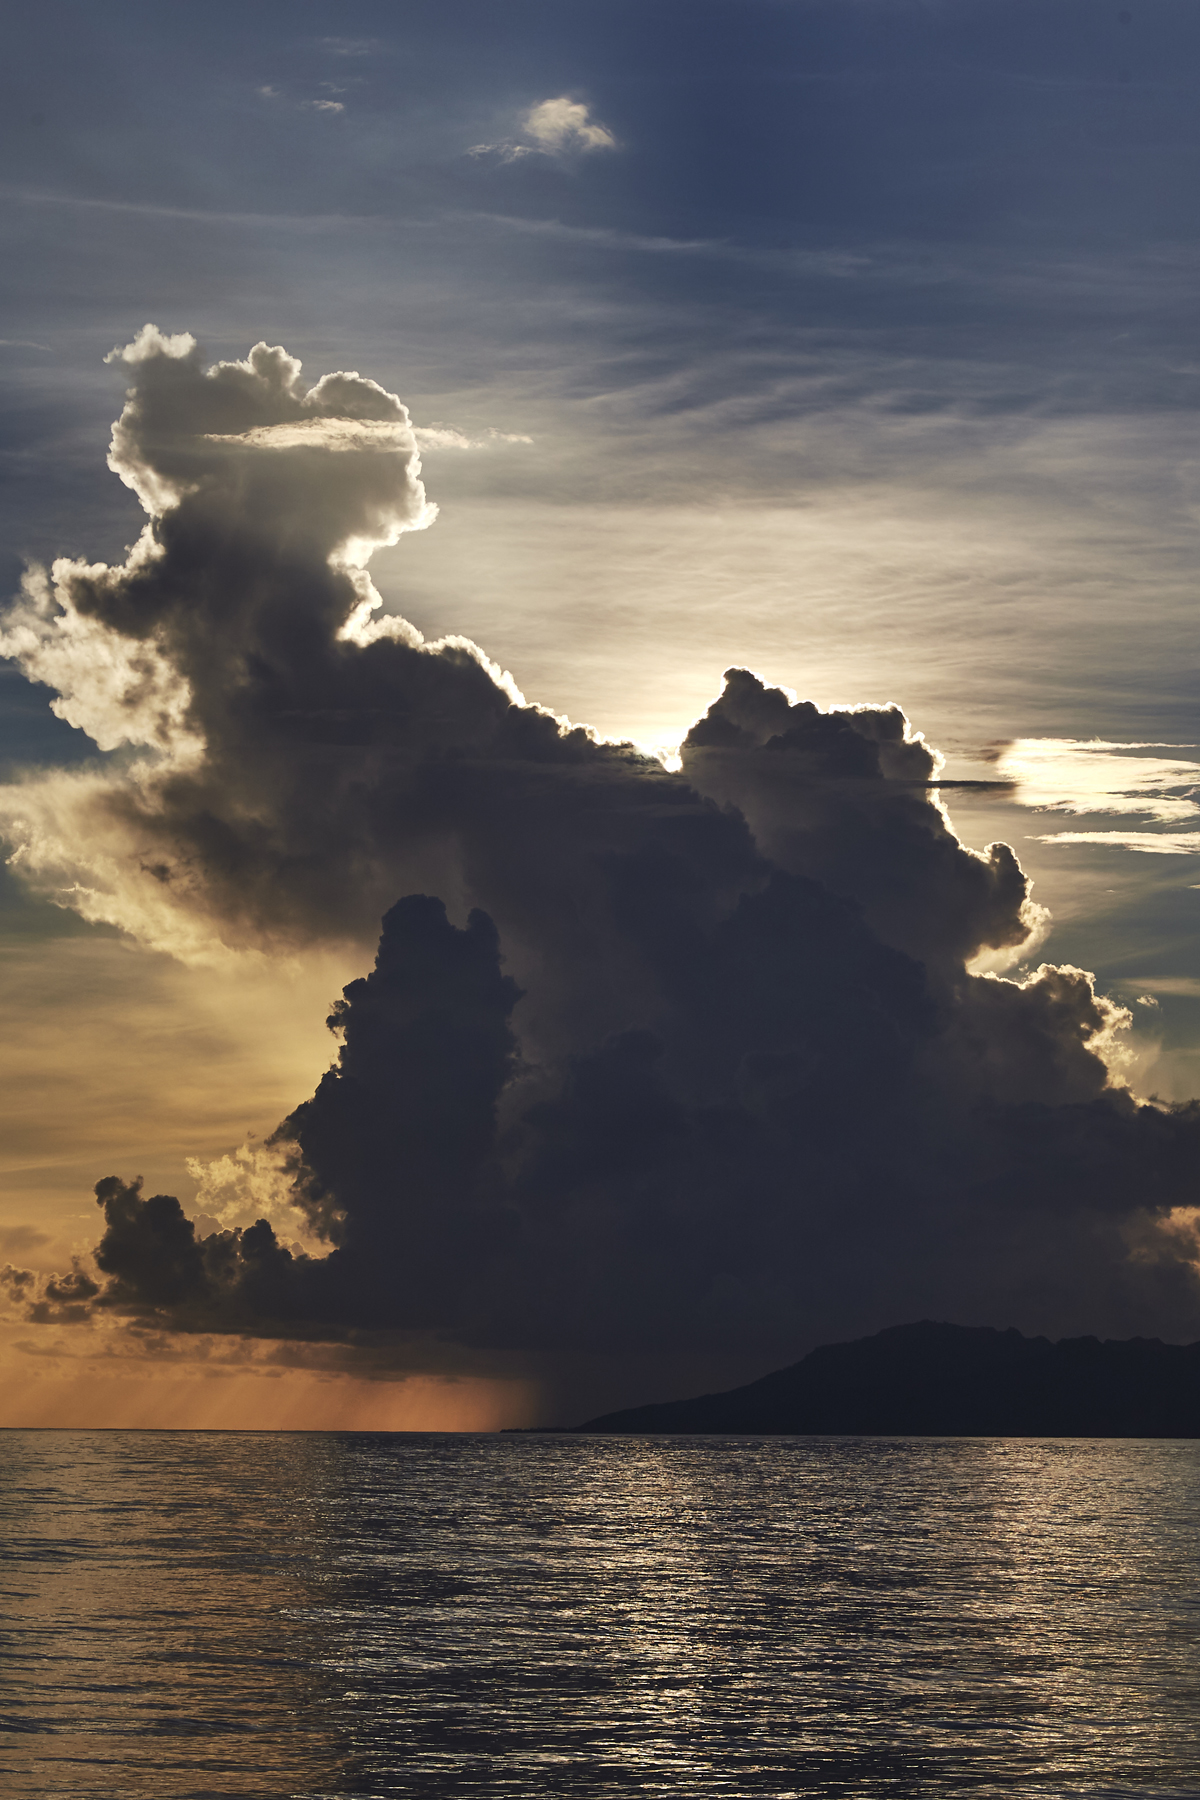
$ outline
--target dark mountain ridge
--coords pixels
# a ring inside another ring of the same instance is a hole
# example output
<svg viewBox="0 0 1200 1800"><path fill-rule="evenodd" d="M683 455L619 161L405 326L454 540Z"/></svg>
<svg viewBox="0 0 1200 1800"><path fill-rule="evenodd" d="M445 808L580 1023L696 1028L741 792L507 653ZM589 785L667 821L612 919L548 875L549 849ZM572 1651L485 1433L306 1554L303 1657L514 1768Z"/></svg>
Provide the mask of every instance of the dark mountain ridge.
<svg viewBox="0 0 1200 1800"><path fill-rule="evenodd" d="M975 1436L1200 1437L1200 1342L1178 1347L1153 1339L1110 1340L1026 1338L1019 1331L924 1321L890 1328L860 1340L817 1348L796 1364L728 1392L624 1410L597 1417L574 1429L599 1433L691 1433Z"/></svg>

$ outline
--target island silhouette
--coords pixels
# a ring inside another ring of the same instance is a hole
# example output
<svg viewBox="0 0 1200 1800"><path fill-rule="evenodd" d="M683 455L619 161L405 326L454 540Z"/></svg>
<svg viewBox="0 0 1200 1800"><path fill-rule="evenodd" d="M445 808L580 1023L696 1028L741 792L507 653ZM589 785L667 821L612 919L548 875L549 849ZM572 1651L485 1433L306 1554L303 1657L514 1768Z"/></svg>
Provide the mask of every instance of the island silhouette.
<svg viewBox="0 0 1200 1800"><path fill-rule="evenodd" d="M1200 1438L1200 1343L1178 1346L1143 1337L1120 1341L1083 1337L1053 1341L1008 1330L925 1321L893 1327L859 1340L819 1347L795 1364L730 1391L610 1412L568 1429L580 1432L623 1434L883 1435Z"/></svg>

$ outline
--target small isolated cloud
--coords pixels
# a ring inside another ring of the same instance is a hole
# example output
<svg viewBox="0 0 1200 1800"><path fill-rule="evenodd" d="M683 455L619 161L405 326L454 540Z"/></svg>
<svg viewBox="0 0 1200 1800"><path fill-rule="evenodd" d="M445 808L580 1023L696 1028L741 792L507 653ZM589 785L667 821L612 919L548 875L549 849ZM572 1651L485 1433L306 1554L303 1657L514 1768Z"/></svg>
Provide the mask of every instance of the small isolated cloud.
<svg viewBox="0 0 1200 1800"><path fill-rule="evenodd" d="M344 101L326 98L299 99L285 95L282 89L269 83L258 87L257 94L268 101L283 101L289 109L312 110L335 114L346 111ZM320 82L319 86L331 94L344 92L346 87L328 82Z"/></svg>
<svg viewBox="0 0 1200 1800"><path fill-rule="evenodd" d="M561 96L543 101L531 108L524 121L524 131L542 147L555 152L567 150L590 150L616 147L616 140L608 129L590 118L588 106Z"/></svg>
<svg viewBox="0 0 1200 1800"><path fill-rule="evenodd" d="M1137 997L1135 1001L1136 1005L1149 1008L1157 1008L1159 1004L1158 1000L1152 995L1148 994L1144 994Z"/></svg>
<svg viewBox="0 0 1200 1800"><path fill-rule="evenodd" d="M467 153L475 157L493 156L504 162L513 162L532 155L556 157L618 147L616 139L610 130L591 117L589 107L566 96L558 96L538 103L527 111L522 121L520 139L473 145Z"/></svg>

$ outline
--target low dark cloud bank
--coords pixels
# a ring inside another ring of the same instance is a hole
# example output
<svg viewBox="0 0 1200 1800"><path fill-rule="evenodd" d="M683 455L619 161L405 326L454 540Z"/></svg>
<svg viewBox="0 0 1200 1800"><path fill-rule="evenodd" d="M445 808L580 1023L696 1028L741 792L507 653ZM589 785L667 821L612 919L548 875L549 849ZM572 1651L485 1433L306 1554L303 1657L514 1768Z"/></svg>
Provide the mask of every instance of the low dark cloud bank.
<svg viewBox="0 0 1200 1800"><path fill-rule="evenodd" d="M894 706L823 712L738 669L684 744L682 773L531 707L472 644L424 641L399 619L381 616L365 570L371 549L429 521L413 427L398 399L352 374L303 390L295 362L267 346L206 373L192 344L147 331L123 356L134 385L114 438L113 468L140 494L153 522L123 569L56 564L53 589L35 576L9 623L5 647L105 749L138 745L95 767L24 783L5 815L28 881L59 892L72 878L79 908L189 957L372 938L384 916L376 963L333 1009L339 1060L271 1141L326 1256L287 1249L267 1222L198 1239L176 1201L111 1178L101 1182L100 1292L82 1274L38 1297L42 1318L116 1312L152 1328L392 1342L398 1361L441 1344L448 1355L793 1355L807 1343L925 1313L1057 1331L1200 1333L1193 1227L1200 1107L1138 1104L1113 1076L1124 1017L1078 969L1043 966L1022 981L967 973L976 955L1031 947L1043 925L1011 849L962 847L936 797L936 758Z"/></svg>

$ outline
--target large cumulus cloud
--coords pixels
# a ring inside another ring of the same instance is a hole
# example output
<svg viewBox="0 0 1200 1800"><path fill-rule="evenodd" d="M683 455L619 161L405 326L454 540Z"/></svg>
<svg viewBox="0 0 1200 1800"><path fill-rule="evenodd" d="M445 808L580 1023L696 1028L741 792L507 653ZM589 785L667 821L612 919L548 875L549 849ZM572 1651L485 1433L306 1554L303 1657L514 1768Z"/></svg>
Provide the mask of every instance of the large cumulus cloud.
<svg viewBox="0 0 1200 1800"><path fill-rule="evenodd" d="M206 370L193 343L147 330L122 355L132 383L111 460L151 515L145 534L120 569L66 562L31 578L4 645L102 749L134 746L95 768L27 780L4 797L4 816L28 881L157 945L194 959L331 940L380 943L374 970L350 986L332 1015L339 1060L270 1146L326 1256L286 1247L267 1223L198 1237L176 1201L111 1177L100 1183L102 1291L70 1302L173 1328L329 1336L366 1332L495 1352L703 1349L786 1355L812 1336L929 1311L1062 1328L1191 1330L1199 1322L1185 1211L1196 1199L1197 1110L1137 1104L1112 1075L1123 1016L1079 970L1044 966L1019 982L969 972L978 954L1027 951L1044 925L1011 849L963 847L938 797L937 758L894 705L821 711L738 669L683 746L681 774L531 706L473 644L422 638L381 608L365 569L372 549L430 521L414 428L396 396L352 373L301 388L299 365L278 348Z"/></svg>

